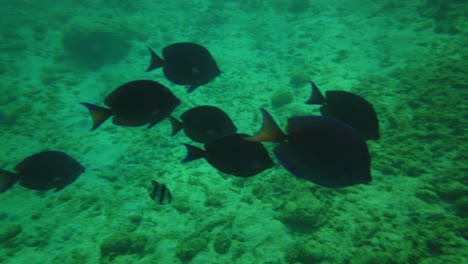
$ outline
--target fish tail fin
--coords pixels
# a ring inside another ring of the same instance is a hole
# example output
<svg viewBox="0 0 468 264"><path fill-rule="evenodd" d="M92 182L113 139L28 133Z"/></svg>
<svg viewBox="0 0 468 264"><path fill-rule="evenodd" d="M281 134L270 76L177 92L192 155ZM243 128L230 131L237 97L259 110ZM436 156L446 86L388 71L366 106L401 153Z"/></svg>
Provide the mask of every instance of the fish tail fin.
<svg viewBox="0 0 468 264"><path fill-rule="evenodd" d="M184 126L182 122L171 116L168 117L171 123L172 129L171 137L177 134Z"/></svg>
<svg viewBox="0 0 468 264"><path fill-rule="evenodd" d="M260 108L262 114L263 120L262 128L253 136L243 138L246 140L256 142L261 142L265 141L272 142L279 142L283 141L286 137L286 136L281 130L270 114L264 109Z"/></svg>
<svg viewBox="0 0 468 264"><path fill-rule="evenodd" d="M19 175L15 173L0 169L0 193L4 192L16 183L16 182L19 178Z"/></svg>
<svg viewBox="0 0 468 264"><path fill-rule="evenodd" d="M182 163L190 162L191 161L202 158L206 156L206 152L202 149L189 144L184 144L186 143L182 144L185 146L187 150L187 154L185 158L182 161Z"/></svg>
<svg viewBox="0 0 468 264"><path fill-rule="evenodd" d="M146 70L147 72L162 67L164 64L164 60L157 55L149 46L146 47L149 49L151 56L150 64Z"/></svg>
<svg viewBox="0 0 468 264"><path fill-rule="evenodd" d="M109 109L92 104L88 103L80 103L83 105L88 109L93 119L93 126L90 131L92 131L96 129L106 120L112 115L112 111Z"/></svg>
<svg viewBox="0 0 468 264"><path fill-rule="evenodd" d="M321 105L325 103L326 101L326 100L316 85L311 81L309 81L311 85L312 90L310 98L304 103L308 104L312 104Z"/></svg>

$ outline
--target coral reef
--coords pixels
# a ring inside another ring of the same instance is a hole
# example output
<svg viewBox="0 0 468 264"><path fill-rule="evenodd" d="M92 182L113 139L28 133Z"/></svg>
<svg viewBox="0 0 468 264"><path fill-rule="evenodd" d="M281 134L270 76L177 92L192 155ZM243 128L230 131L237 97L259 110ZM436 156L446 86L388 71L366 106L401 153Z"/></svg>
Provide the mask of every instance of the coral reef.
<svg viewBox="0 0 468 264"><path fill-rule="evenodd" d="M18 225L12 225L14 226L10 226L1 230L0 231L0 244L2 244L18 236L22 231L22 227Z"/></svg>
<svg viewBox="0 0 468 264"><path fill-rule="evenodd" d="M224 254L228 252L230 248L232 242L230 237L225 233L223 232L219 232L215 237L213 242L213 246L215 251L220 254Z"/></svg>
<svg viewBox="0 0 468 264"><path fill-rule="evenodd" d="M145 246L148 240L146 236L125 231L121 231L111 235L101 242L100 246L100 250L101 258L111 261L119 256L130 254L144 254Z"/></svg>
<svg viewBox="0 0 468 264"><path fill-rule="evenodd" d="M108 64L113 64L117 63L126 57L131 47L129 40L133 33L127 28L123 27L118 24L112 24L106 20L90 20L89 18L73 19L63 32L63 47L69 59L81 66L93 69L101 67Z"/></svg>
<svg viewBox="0 0 468 264"><path fill-rule="evenodd" d="M293 100L293 96L291 92L287 89L278 89L274 91L271 98L271 103L272 107L276 108L284 106L291 103Z"/></svg>
<svg viewBox="0 0 468 264"><path fill-rule="evenodd" d="M205 237L189 236L191 237L187 237L177 243L176 256L183 261L189 261L193 259L194 257L207 248L208 239L204 238Z"/></svg>

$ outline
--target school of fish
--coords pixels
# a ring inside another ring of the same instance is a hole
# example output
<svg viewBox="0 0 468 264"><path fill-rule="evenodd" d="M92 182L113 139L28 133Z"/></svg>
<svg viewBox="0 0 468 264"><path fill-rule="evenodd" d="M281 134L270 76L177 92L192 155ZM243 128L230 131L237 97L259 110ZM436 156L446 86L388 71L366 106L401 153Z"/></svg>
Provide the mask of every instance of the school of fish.
<svg viewBox="0 0 468 264"><path fill-rule="evenodd" d="M195 144L183 143L188 153L181 163L194 162L202 158L215 169L223 173L239 177L253 177L273 167L274 163L262 142L271 142L275 144L273 153L280 165L292 175L324 187L337 188L371 183L371 161L366 140L378 140L380 136L378 117L371 103L359 95L344 91L329 90L323 96L314 82L310 81L312 92L305 104L320 105L320 115L291 116L287 121L287 127L283 131L266 109L260 108L263 119L262 127L254 136L237 132L237 128L229 116L217 106L202 105L186 110L178 119L171 114L182 103L171 90L160 83L152 80L132 80L122 84L104 98L105 107L92 103L84 102L80 103L88 109L93 122L90 130L95 130L111 117L112 123L119 126L146 126L150 128L167 118L172 126L172 137L182 131ZM12 171L0 169L0 193L5 192L17 182L23 187L34 190L60 190L71 184L85 171L85 167L72 157L62 151L48 150L32 154L17 164ZM190 93L214 80L221 72L208 49L198 44L187 42L179 42L164 47L160 57L149 45L150 61L147 72L161 68L165 77L172 83L185 86ZM148 186L148 195L158 204L167 204L172 202L172 194L165 184L153 179ZM199 142L204 146L195 146Z"/></svg>

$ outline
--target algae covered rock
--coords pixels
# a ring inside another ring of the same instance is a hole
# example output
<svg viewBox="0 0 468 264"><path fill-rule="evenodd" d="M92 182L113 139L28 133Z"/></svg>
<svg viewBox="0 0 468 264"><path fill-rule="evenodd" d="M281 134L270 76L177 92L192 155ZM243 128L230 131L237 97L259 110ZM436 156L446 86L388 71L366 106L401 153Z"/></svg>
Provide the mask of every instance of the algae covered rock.
<svg viewBox="0 0 468 264"><path fill-rule="evenodd" d="M320 225L324 223L325 217L325 211L323 206L321 202L316 198L312 195L306 195L302 197L295 201L286 203L282 209L278 211L278 214L274 217L280 221L293 231L311 231L315 229Z"/></svg>
<svg viewBox="0 0 468 264"><path fill-rule="evenodd" d="M107 259L112 260L120 255L135 254L140 254L144 252L145 246L147 242L147 237L143 235L135 234L125 231L121 232L115 233L108 237L101 243L100 248L101 257Z"/></svg>
<svg viewBox="0 0 468 264"><path fill-rule="evenodd" d="M463 218L464 218L468 217L468 196L463 196L455 202L455 210L457 215Z"/></svg>
<svg viewBox="0 0 468 264"><path fill-rule="evenodd" d="M289 104L293 101L293 97L291 92L289 90L285 89L277 89L273 94L271 100L272 107L280 107Z"/></svg>
<svg viewBox="0 0 468 264"><path fill-rule="evenodd" d="M321 263L324 261L325 257L322 250L319 246L311 246L304 242L296 242L290 246L286 252L285 257L287 263L299 263L303 264L316 263Z"/></svg>
<svg viewBox="0 0 468 264"><path fill-rule="evenodd" d="M224 254L228 252L230 248L232 240L226 233L222 232L220 233L218 233L215 238L213 244L215 251L220 254Z"/></svg>
<svg viewBox="0 0 468 264"><path fill-rule="evenodd" d="M63 33L63 47L68 58L73 62L84 67L94 69L109 64L114 64L125 58L130 50L131 46L128 40L132 38L132 33L124 27L97 19L92 21L88 18L74 19L66 28Z"/></svg>
<svg viewBox="0 0 468 264"><path fill-rule="evenodd" d="M0 230L0 244L8 241L14 238L19 235L22 231L22 227L18 225L14 225Z"/></svg>
<svg viewBox="0 0 468 264"><path fill-rule="evenodd" d="M201 252L206 249L208 241L203 237L191 236L184 239L177 244L176 255L179 258L183 261L188 261L192 260L195 256Z"/></svg>
<svg viewBox="0 0 468 264"><path fill-rule="evenodd" d="M364 264L373 263L386 264L401 263L394 255L387 252L377 252L374 250L363 248L355 253L348 263L353 264Z"/></svg>
<svg viewBox="0 0 468 264"><path fill-rule="evenodd" d="M289 82L290 85L294 88L301 88L307 85L309 81L309 75L305 72L299 71L297 72L292 72L291 75Z"/></svg>
<svg viewBox="0 0 468 264"><path fill-rule="evenodd" d="M465 196L468 192L467 188L463 185L458 183L443 183L437 185L435 191L441 199L447 202L452 203Z"/></svg>

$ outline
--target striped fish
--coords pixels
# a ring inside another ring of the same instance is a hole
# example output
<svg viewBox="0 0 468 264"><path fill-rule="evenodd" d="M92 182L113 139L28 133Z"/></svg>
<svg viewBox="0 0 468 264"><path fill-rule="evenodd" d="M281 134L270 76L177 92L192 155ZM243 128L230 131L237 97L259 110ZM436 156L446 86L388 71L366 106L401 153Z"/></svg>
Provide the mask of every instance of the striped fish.
<svg viewBox="0 0 468 264"><path fill-rule="evenodd" d="M149 195L153 200L159 204L167 204L171 203L172 199L172 196L170 190L163 184L156 181L152 180L150 186L149 184L148 191Z"/></svg>

